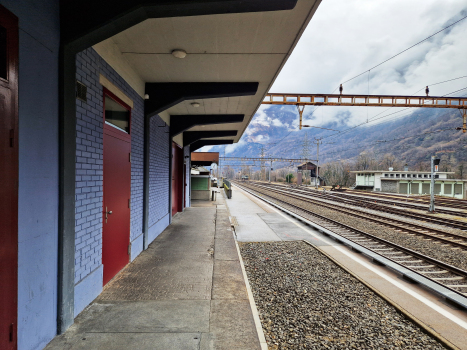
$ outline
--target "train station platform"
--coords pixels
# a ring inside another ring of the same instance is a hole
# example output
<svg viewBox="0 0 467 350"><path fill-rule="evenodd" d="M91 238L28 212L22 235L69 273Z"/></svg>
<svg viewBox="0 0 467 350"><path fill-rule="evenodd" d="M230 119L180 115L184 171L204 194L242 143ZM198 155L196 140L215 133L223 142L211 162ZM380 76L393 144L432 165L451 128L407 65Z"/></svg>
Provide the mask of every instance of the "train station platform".
<svg viewBox="0 0 467 350"><path fill-rule="evenodd" d="M395 272L372 262L369 258L352 250L344 245L324 235L314 228L307 225L234 185L232 189L232 198L226 201L238 242L284 241L303 240L312 244L337 264L349 272L403 313L414 320L419 326L429 333L436 334L454 349L467 349L467 311L447 303L444 299L425 289L421 285L411 283Z"/></svg>
<svg viewBox="0 0 467 350"><path fill-rule="evenodd" d="M192 206L174 217L172 223L146 250L115 277L104 289L100 296L77 317L74 324L63 334L57 337L47 346L46 350L79 349L136 349L140 350L151 349L175 350L203 349L253 350L261 348L249 300L238 253L223 195L218 194L216 201L193 201Z"/></svg>

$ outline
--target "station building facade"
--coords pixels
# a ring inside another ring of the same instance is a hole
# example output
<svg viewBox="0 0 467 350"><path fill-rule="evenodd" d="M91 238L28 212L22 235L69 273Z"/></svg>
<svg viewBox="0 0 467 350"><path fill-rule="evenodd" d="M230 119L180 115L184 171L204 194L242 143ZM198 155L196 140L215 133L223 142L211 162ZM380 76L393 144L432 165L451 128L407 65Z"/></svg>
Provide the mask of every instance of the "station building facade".
<svg viewBox="0 0 467 350"><path fill-rule="evenodd" d="M143 251L171 222L173 216L190 206L190 154L204 145L230 144L238 141L316 10L320 1L297 0L163 1L128 1L0 0L0 106L2 121L0 128L1 187L0 208L1 234L0 349L41 349L56 335L65 331L78 315L116 274Z"/></svg>
<svg viewBox="0 0 467 350"><path fill-rule="evenodd" d="M396 171L366 170L364 171L352 171L356 176L355 188L365 189L390 193L395 193L413 195L425 195L430 194L431 172L409 171ZM461 199L467 199L467 190L465 185L467 181L462 179L449 179L448 176L454 174L453 172L436 172L434 191L435 195L451 197Z"/></svg>

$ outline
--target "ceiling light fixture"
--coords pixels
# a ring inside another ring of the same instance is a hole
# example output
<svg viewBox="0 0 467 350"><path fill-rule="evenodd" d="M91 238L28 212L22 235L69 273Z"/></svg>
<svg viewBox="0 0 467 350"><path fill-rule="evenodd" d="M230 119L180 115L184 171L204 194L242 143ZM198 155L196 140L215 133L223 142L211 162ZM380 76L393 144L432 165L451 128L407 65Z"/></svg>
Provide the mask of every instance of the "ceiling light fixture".
<svg viewBox="0 0 467 350"><path fill-rule="evenodd" d="M187 54L186 51L180 49L176 49L171 52L174 57L179 58L181 59L186 57Z"/></svg>
<svg viewBox="0 0 467 350"><path fill-rule="evenodd" d="M200 107L200 103L196 102L192 102L191 105L196 108Z"/></svg>

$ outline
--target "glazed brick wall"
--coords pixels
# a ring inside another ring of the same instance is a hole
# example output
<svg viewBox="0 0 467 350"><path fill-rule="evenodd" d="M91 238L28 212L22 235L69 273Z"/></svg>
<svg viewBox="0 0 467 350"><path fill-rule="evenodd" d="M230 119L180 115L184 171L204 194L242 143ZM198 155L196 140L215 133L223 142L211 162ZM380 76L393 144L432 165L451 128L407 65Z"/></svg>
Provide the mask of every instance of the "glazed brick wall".
<svg viewBox="0 0 467 350"><path fill-rule="evenodd" d="M102 222L103 188L103 89L99 82L99 74L103 75L127 95L134 103L131 119L131 150L132 154L131 175L131 209L130 236L131 242L142 233L143 183L143 158L144 100L98 55L94 49L90 48L83 51L76 56L76 79L87 86L87 102L76 100L77 110L76 192L75 233L75 284L80 281L101 265L102 261Z"/></svg>
<svg viewBox="0 0 467 350"><path fill-rule="evenodd" d="M149 191L149 218L148 222L149 228L169 213L169 153L169 128L159 116L155 116L151 118L150 127L150 134Z"/></svg>

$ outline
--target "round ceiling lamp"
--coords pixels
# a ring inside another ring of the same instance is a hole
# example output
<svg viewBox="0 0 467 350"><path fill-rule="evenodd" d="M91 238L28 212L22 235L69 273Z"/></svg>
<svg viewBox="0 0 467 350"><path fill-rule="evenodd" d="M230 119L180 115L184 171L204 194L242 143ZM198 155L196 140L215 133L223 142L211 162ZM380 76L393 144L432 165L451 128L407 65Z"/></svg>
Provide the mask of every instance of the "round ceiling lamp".
<svg viewBox="0 0 467 350"><path fill-rule="evenodd" d="M187 54L186 51L180 49L176 49L171 52L174 57L179 58L181 59L186 57Z"/></svg>
<svg viewBox="0 0 467 350"><path fill-rule="evenodd" d="M200 103L196 102L192 102L191 105L196 108L200 107Z"/></svg>

